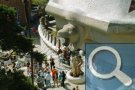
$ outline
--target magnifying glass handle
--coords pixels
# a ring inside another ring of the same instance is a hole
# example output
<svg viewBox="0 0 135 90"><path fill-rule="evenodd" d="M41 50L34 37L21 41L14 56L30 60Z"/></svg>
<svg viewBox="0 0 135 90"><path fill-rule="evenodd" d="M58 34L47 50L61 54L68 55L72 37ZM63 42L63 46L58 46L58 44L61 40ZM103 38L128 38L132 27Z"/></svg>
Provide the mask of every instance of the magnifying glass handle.
<svg viewBox="0 0 135 90"><path fill-rule="evenodd" d="M132 84L132 80L129 76L122 72L122 71L119 70L115 72L115 74L116 78L120 80L125 86L128 86Z"/></svg>

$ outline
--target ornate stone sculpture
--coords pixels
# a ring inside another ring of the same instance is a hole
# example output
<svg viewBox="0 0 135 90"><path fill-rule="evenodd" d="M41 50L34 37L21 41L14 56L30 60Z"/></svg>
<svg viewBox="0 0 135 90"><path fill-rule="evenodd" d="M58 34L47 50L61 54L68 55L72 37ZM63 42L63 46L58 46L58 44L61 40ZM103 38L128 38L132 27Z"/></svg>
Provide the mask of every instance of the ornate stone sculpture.
<svg viewBox="0 0 135 90"><path fill-rule="evenodd" d="M74 56L72 59L72 65L71 74L73 77L77 77L83 74L82 69L81 71L81 66L83 63L83 59L82 61L81 56Z"/></svg>
<svg viewBox="0 0 135 90"><path fill-rule="evenodd" d="M73 45L74 49L82 48L83 50L84 46L82 46L85 41L86 36L87 38L88 32L85 31L84 33L83 29L84 31L83 27L81 27L77 26L77 27L74 25L70 23L69 23L65 25L64 24L63 28L58 31L57 36L60 37L67 39L66 42L68 39L68 43L74 44ZM80 28L77 28L78 27Z"/></svg>
<svg viewBox="0 0 135 90"><path fill-rule="evenodd" d="M64 25L62 29L58 31L58 37L61 37L66 39L65 42L66 43L70 43L68 42L72 43L77 44L77 43L79 36L78 32L75 28L75 26L69 23L69 24Z"/></svg>

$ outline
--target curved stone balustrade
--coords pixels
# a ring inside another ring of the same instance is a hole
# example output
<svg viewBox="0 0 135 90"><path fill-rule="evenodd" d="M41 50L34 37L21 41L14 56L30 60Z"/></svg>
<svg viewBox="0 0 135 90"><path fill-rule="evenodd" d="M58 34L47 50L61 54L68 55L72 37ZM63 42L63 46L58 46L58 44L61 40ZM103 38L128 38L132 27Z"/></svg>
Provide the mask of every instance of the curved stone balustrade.
<svg viewBox="0 0 135 90"><path fill-rule="evenodd" d="M40 37L40 38L43 42L42 41L41 46L42 46L42 43L43 43L49 48L50 48L52 51L57 52L58 48L57 45L58 47L58 42L57 41L59 40L55 39L51 34L50 35L48 31L44 29L42 25L39 25L38 30ZM41 42L41 41L40 40L40 42ZM55 42L57 43L54 43Z"/></svg>

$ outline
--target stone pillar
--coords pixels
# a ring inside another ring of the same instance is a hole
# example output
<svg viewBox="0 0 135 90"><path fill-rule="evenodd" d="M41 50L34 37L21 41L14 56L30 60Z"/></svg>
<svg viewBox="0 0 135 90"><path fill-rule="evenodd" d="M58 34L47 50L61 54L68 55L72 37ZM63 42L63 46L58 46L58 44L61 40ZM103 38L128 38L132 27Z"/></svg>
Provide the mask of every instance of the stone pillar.
<svg viewBox="0 0 135 90"><path fill-rule="evenodd" d="M51 34L51 36L52 40L51 38L52 41L51 42L54 47L54 38Z"/></svg>
<svg viewBox="0 0 135 90"><path fill-rule="evenodd" d="M51 35L49 33L49 42L51 42Z"/></svg>
<svg viewBox="0 0 135 90"><path fill-rule="evenodd" d="M55 38L54 36L54 46L56 46L57 40L56 36Z"/></svg>
<svg viewBox="0 0 135 90"><path fill-rule="evenodd" d="M47 38L49 41L49 32L47 30Z"/></svg>
<svg viewBox="0 0 135 90"><path fill-rule="evenodd" d="M51 39L50 42L53 43L53 35L50 34Z"/></svg>

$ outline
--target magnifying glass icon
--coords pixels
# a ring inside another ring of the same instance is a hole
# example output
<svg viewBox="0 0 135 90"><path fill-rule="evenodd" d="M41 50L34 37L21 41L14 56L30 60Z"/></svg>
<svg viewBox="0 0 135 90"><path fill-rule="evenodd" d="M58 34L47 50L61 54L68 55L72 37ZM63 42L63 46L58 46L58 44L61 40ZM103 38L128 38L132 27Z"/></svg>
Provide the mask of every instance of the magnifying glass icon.
<svg viewBox="0 0 135 90"><path fill-rule="evenodd" d="M89 56L89 60L88 58L89 62L89 68L93 75L99 78L104 79L108 79L114 76L119 80L126 86L128 86L132 84L132 79L130 77L120 70L121 64L121 59L119 53L113 48L109 46L101 46L96 48L91 52L91 54ZM101 51L102 51L105 50L111 52L113 55L114 53L114 55L116 58L117 63L115 69L109 73L103 74L97 72L93 67L93 62L94 60L93 59L96 54L97 53Z"/></svg>

